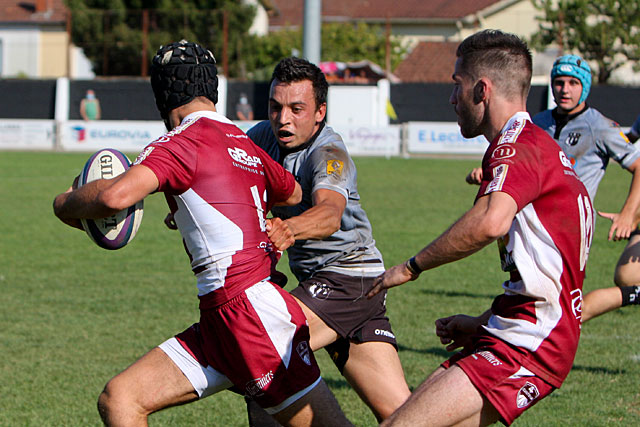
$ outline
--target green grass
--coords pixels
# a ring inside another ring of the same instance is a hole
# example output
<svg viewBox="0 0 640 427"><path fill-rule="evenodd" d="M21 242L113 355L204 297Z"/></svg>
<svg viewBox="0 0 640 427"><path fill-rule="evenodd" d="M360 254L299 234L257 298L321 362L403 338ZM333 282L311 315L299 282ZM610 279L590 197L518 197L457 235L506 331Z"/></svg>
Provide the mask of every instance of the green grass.
<svg viewBox="0 0 640 427"><path fill-rule="evenodd" d="M51 205L54 196L67 188L86 160L88 154L0 152L0 291L2 298L0 321L0 426L76 426L101 425L94 403L104 384L145 352L198 319L196 288L178 234L167 230L161 222L167 210L162 195L150 196L145 202L144 220L137 237L128 247L112 252L98 248L84 233L66 227L53 216ZM471 205L477 188L464 184L465 175L479 160L357 158L360 192L387 267L403 261L438 235ZM640 312L636 306L615 311L585 325L574 368L563 387L518 419L514 425L638 425L640 417L640 339L637 331ZM389 291L388 311L400 345L400 355L410 387L415 387L448 356L433 333L436 318L457 313L479 314L489 307L503 280L494 244L471 257L423 274L419 280ZM154 414L150 420L153 426L194 425L238 426L247 425L243 398L225 391L202 401ZM588 266L584 291L612 285L613 270L624 243L606 242L607 222L599 218ZM316 353L325 378L349 418L358 426L376 425L374 417L338 373L324 352ZM612 164L602 184L595 205L600 210L618 211L629 186L630 175ZM285 258L280 268L287 271Z"/></svg>

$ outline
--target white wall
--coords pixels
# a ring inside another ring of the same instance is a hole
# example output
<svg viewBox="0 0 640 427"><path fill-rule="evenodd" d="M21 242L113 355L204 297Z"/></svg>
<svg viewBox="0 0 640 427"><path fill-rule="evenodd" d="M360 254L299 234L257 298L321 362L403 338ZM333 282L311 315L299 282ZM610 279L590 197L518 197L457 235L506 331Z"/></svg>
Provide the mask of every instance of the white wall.
<svg viewBox="0 0 640 427"><path fill-rule="evenodd" d="M85 55L81 47L74 46L72 47L71 66L71 77L75 79L91 79L95 78L95 73L93 72L93 68L92 64L89 60Z"/></svg>
<svg viewBox="0 0 640 427"><path fill-rule="evenodd" d="M377 120L378 100L377 96L378 90L376 86L330 86L328 93L328 101L327 122L331 125L354 125L358 124L367 125L376 124Z"/></svg>
<svg viewBox="0 0 640 427"><path fill-rule="evenodd" d="M256 9L256 15L252 24L248 32L253 35L264 36L268 34L269 20L268 14L265 9L261 5L259 1L255 0L243 0L243 4L248 4L254 6Z"/></svg>
<svg viewBox="0 0 640 427"><path fill-rule="evenodd" d="M35 29L17 29L5 26L0 26L0 40L2 40L2 73L0 77L7 78L22 75L29 77L38 77L39 63L38 64L39 52L39 30Z"/></svg>

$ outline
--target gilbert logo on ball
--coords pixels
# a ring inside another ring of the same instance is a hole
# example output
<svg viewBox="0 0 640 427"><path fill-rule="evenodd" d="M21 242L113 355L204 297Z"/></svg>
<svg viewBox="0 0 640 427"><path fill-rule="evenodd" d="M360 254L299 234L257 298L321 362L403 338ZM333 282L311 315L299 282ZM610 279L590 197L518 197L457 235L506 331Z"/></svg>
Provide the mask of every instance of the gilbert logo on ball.
<svg viewBox="0 0 640 427"><path fill-rule="evenodd" d="M81 221L84 229L90 238L100 247L111 250L119 249L129 243L136 235L143 216L143 200L109 217L101 219L82 219ZM112 149L104 149L95 153L88 159L78 180L78 187L98 179L111 179L125 172L131 164L128 158L118 150Z"/></svg>

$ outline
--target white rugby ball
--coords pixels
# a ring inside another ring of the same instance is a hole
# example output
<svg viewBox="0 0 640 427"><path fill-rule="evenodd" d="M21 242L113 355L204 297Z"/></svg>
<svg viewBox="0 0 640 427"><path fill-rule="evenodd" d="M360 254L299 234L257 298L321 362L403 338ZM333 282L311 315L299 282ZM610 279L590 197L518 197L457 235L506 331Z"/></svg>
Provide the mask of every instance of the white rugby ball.
<svg viewBox="0 0 640 427"><path fill-rule="evenodd" d="M109 217L95 220L91 219L81 219L82 225L88 236L99 246L106 249L113 250L121 248L130 242L135 237L143 217L143 200ZM78 180L79 187L97 179L109 179L117 176L129 169L131 163L127 157L119 151L114 149L104 149L95 153L88 159Z"/></svg>

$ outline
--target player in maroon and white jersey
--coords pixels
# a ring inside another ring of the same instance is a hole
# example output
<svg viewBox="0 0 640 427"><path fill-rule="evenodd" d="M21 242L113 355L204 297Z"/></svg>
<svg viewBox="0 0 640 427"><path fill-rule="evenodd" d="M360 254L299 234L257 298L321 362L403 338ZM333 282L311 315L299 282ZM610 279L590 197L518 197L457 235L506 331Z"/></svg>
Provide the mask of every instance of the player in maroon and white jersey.
<svg viewBox="0 0 640 427"><path fill-rule="evenodd" d="M450 99L455 108L463 136L471 138L482 134L491 142L483 159L483 181L473 207L446 231L407 262L393 267L377 278L370 295L417 278L420 272L467 257L497 239L500 251L502 268L510 277L502 285L504 293L496 298L488 311L477 317L458 315L436 321L437 333L450 350L462 346L463 350L441 365L383 425L450 425L464 422L470 425L486 425L500 420L508 425L524 411L560 386L570 371L579 341L583 278L593 227L593 211L588 193L560 148L543 130L532 124L526 110L526 100L531 80L531 56L526 44L516 36L488 29L473 35L459 45L453 78L454 88Z"/></svg>
<svg viewBox="0 0 640 427"><path fill-rule="evenodd" d="M180 41L160 48L152 63L151 80L157 105L169 132L146 147L130 169L112 180L97 180L59 195L54 202L55 215L70 225L77 226L79 218L102 218L134 204L153 192L163 192L182 238L196 278L200 303L200 321L152 350L107 383L98 401L98 407L104 422L109 425L146 425L149 414L168 407L190 402L230 388L241 394L250 396L282 424L298 426L317 425L350 425L333 396L320 377L319 369L309 346L309 329L303 312L293 297L269 280L274 262L274 251L267 235L266 213L275 205L295 205L301 201L301 190L294 177L249 140L247 136L228 119L216 112L217 84L215 61L211 52L194 43Z"/></svg>

